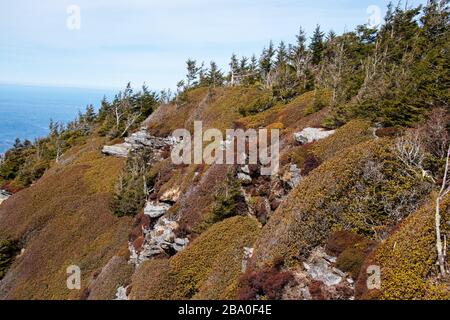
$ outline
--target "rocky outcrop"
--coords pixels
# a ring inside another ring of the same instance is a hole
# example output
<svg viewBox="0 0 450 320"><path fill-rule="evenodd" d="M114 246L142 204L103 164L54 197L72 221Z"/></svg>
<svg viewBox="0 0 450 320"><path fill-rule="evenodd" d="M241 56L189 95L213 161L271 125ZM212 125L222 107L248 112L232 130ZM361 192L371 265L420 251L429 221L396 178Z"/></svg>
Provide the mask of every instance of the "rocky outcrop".
<svg viewBox="0 0 450 320"><path fill-rule="evenodd" d="M250 175L240 172L241 173L238 173L237 177L240 182L245 185L248 185L252 183L252 177L251 179Z"/></svg>
<svg viewBox="0 0 450 320"><path fill-rule="evenodd" d="M155 152L159 150L162 150L167 147L171 147L177 142L175 138L171 137L164 137L166 138L151 136L145 128L143 128L138 131L125 138L125 142L118 144L110 146L104 146L101 153L111 156L122 157L126 158L131 151L139 150L145 148L149 148Z"/></svg>
<svg viewBox="0 0 450 320"><path fill-rule="evenodd" d="M178 222L161 217L152 228L147 228L143 230L144 236L144 240L140 248L135 248L132 243L129 244L130 254L130 262L136 265L140 265L143 261L148 260L158 255L165 254L170 256L184 249L188 245L189 241L187 238L176 238L175 231L178 227Z"/></svg>
<svg viewBox="0 0 450 320"><path fill-rule="evenodd" d="M318 300L327 299L354 300L354 282L348 275L335 267L336 258L326 254L323 248L317 247L310 255L307 261L303 262L303 268L293 271L295 281L292 285L285 289L283 299Z"/></svg>
<svg viewBox="0 0 450 320"><path fill-rule="evenodd" d="M110 146L104 146L102 149L102 153L106 155L112 156L125 158L129 156L128 155L131 149L131 145L127 143L120 143L122 144L118 144Z"/></svg>
<svg viewBox="0 0 450 320"><path fill-rule="evenodd" d="M154 219L163 216L166 211L170 209L170 205L165 203L147 202L145 207L144 210L144 214L149 216L149 217Z"/></svg>
<svg viewBox="0 0 450 320"><path fill-rule="evenodd" d="M300 144L302 145L305 144L324 139L334 134L336 130L327 130L320 128L306 128L300 132L294 133L294 140Z"/></svg>
<svg viewBox="0 0 450 320"><path fill-rule="evenodd" d="M240 182L245 185L248 185L252 183L252 178L250 175L250 169L248 165L244 165L246 166L242 166L239 168L239 172L237 173L237 177Z"/></svg>
<svg viewBox="0 0 450 320"><path fill-rule="evenodd" d="M281 177L281 180L291 189L295 188L300 182L301 180L301 171L297 166L296 164L290 164L288 170L287 167L284 173Z"/></svg>

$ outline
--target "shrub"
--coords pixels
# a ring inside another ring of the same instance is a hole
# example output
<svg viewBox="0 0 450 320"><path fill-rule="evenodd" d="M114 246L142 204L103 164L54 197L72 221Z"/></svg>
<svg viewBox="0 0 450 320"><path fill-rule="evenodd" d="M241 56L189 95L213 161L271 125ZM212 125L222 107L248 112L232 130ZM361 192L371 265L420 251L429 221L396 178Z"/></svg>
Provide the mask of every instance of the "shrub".
<svg viewBox="0 0 450 320"><path fill-rule="evenodd" d="M345 272L348 272L353 279L357 279L360 273L363 264L366 258L371 251L374 246L375 242L368 240L362 240L348 247L338 256L336 264L337 268Z"/></svg>
<svg viewBox="0 0 450 320"><path fill-rule="evenodd" d="M111 209L114 215L119 217L128 216L133 216L137 214L139 210L143 208L146 200L146 195L144 192L144 180L146 184L147 190L151 189L155 181L155 176L148 176L147 169L148 157L149 153L144 150L138 153L133 154L133 156L127 158L127 162L124 168L121 176L117 180L115 189L114 198L111 204Z"/></svg>
<svg viewBox="0 0 450 320"><path fill-rule="evenodd" d="M343 230L334 232L328 239L327 243L325 248L328 254L335 256L339 255L345 250L349 247L360 241L361 241L362 237L354 233Z"/></svg>
<svg viewBox="0 0 450 320"><path fill-rule="evenodd" d="M226 180L215 196L215 204L212 210L212 215L209 221L211 224L216 223L236 215L242 214L242 208L241 204L245 204L245 200L242 195L240 188L241 186L239 181L234 177L233 173L229 172L227 176Z"/></svg>
<svg viewBox="0 0 450 320"><path fill-rule="evenodd" d="M320 159L324 161L332 157L347 148L369 140L373 138L372 134L370 132L370 123L364 120L353 120L342 127L336 130L336 133L327 138L314 143L311 148L313 153Z"/></svg>
<svg viewBox="0 0 450 320"><path fill-rule="evenodd" d="M240 115L245 117L246 116L254 115L269 109L274 106L274 101L272 97L268 96L264 96L259 98L248 106L245 107L243 106L240 107L239 110Z"/></svg>
<svg viewBox="0 0 450 320"><path fill-rule="evenodd" d="M259 225L255 218L249 217L236 216L215 224L199 236L184 250L174 256L170 259L171 273L174 277L176 287L173 291L173 298L182 299L192 298L197 299L232 299L236 297L237 283L242 270L243 247L252 247L260 231Z"/></svg>
<svg viewBox="0 0 450 320"><path fill-rule="evenodd" d="M387 240L380 244L371 255L368 263L380 266L381 270L381 289L378 294L380 299L449 299L450 297L447 284L436 280L438 271L435 264L437 260L435 244L434 219L434 199L430 201L411 214ZM450 205L450 196L442 204L444 215L443 220L448 222ZM358 287L365 289L356 294L363 299L369 297L374 293L363 286ZM366 274L362 272L357 282L364 284L366 280ZM444 234L448 235L449 231L447 224L442 224Z"/></svg>
<svg viewBox="0 0 450 320"><path fill-rule="evenodd" d="M311 144L308 145L297 147L294 151L290 153L289 158L290 158L290 162L296 164L297 168L301 169L301 174L304 176L308 175L309 173L320 165L320 160L311 151Z"/></svg>
<svg viewBox="0 0 450 320"><path fill-rule="evenodd" d="M264 299L273 300L277 300L281 299L284 287L295 278L292 273L288 271L282 271L280 263L276 263L274 266L255 271L248 271L240 278L239 289L237 296L238 300L260 300Z"/></svg>
<svg viewBox="0 0 450 320"><path fill-rule="evenodd" d="M0 243L0 280L4 277L10 265L12 264L13 260L17 253L20 249L17 241L9 240L1 240Z"/></svg>
<svg viewBox="0 0 450 320"><path fill-rule="evenodd" d="M386 127L388 128L383 128L377 129L375 133L376 135L377 136L381 138L386 137L395 137L399 136L402 132L401 128L397 127Z"/></svg>
<svg viewBox="0 0 450 320"><path fill-rule="evenodd" d="M328 97L326 92L322 91L318 90L320 91L315 91L314 99L312 105L305 109L304 113L306 117L307 116L310 115L319 111L326 107L329 103L329 97Z"/></svg>
<svg viewBox="0 0 450 320"><path fill-rule="evenodd" d="M263 234L256 245L254 259L257 266L263 266L275 256L283 256L289 266L294 265L314 248L324 244L333 231L345 229L373 239L385 238L398 221L414 210L423 200L430 190L430 184L419 177L404 175L403 166L393 153L390 140L377 139L345 149L338 155L326 161L301 181L272 216L263 229Z"/></svg>

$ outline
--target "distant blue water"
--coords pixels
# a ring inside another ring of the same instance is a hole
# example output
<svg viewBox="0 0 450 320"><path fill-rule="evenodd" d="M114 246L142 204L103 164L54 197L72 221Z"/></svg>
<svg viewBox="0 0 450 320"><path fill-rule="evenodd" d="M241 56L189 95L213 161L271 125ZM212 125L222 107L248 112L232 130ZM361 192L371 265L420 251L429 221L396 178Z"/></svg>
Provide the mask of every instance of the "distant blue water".
<svg viewBox="0 0 450 320"><path fill-rule="evenodd" d="M50 119L65 123L76 118L79 110L83 111L87 105L92 104L97 110L100 105L101 100L105 96L110 100L116 92L109 90L49 87L29 86L0 84L0 153L2 153L12 146L16 138L33 140L37 137L42 137L48 134L48 126Z"/></svg>

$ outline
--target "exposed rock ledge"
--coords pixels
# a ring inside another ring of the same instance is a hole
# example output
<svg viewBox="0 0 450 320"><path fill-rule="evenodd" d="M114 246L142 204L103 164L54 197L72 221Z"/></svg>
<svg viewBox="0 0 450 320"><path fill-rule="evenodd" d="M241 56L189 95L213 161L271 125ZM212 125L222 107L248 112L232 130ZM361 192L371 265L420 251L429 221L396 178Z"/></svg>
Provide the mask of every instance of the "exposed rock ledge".
<svg viewBox="0 0 450 320"><path fill-rule="evenodd" d="M176 221L170 220L162 216L156 223L153 228L143 230L144 234L144 241L139 251L136 251L132 243L129 244L130 256L130 262L137 265L158 255L163 254L167 254L172 255L184 249L188 245L189 241L187 238L177 238L174 232L178 227L178 223Z"/></svg>
<svg viewBox="0 0 450 320"><path fill-rule="evenodd" d="M154 202L147 202L145 207L144 210L144 214L149 216L149 217L154 219L163 216L166 211L172 207L168 204L164 203L160 203L158 204Z"/></svg>
<svg viewBox="0 0 450 320"><path fill-rule="evenodd" d="M303 266L293 272L296 281L289 287L285 291L283 295L283 299L308 300L324 299L341 300L354 300L354 282L350 276L335 267L336 261L336 257L327 255L322 247L317 247L310 255L307 261L303 262Z"/></svg>
<svg viewBox="0 0 450 320"><path fill-rule="evenodd" d="M173 146L177 142L175 138L169 137L164 138L152 136L148 132L145 128L141 128L140 130L136 132L125 138L125 142L118 144L110 146L103 146L102 153L107 155L126 158L130 151L135 151L147 147L156 150L162 149L167 146Z"/></svg>
<svg viewBox="0 0 450 320"><path fill-rule="evenodd" d="M327 130L320 128L306 128L300 132L294 133L294 137L295 141L302 145L305 144L324 139L334 134L336 130Z"/></svg>

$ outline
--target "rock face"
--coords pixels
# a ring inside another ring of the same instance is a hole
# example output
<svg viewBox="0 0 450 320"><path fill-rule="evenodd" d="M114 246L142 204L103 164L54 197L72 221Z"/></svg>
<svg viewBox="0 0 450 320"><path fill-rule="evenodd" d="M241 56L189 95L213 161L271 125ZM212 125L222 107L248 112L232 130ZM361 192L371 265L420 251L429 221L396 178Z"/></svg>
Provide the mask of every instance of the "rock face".
<svg viewBox="0 0 450 320"><path fill-rule="evenodd" d="M324 139L334 134L336 130L330 130L328 131L324 129L320 128L306 128L300 132L294 133L294 137L295 141L302 145L305 144Z"/></svg>
<svg viewBox="0 0 450 320"><path fill-rule="evenodd" d="M153 227L154 228L144 229L144 240L139 252L134 248L133 244L129 243L130 255L130 262L139 265L144 261L152 258L157 255L164 254L172 255L184 249L188 245L189 241L187 238L177 238L174 232L178 227L178 223L176 221L170 220L162 216Z"/></svg>
<svg viewBox="0 0 450 320"><path fill-rule="evenodd" d="M11 195L10 193L4 190L0 190L0 204L8 199Z"/></svg>
<svg viewBox="0 0 450 320"><path fill-rule="evenodd" d="M163 203L158 204L154 202L147 202L145 207L144 210L144 214L149 216L151 218L158 218L164 215L164 214L171 206L167 204Z"/></svg>
<svg viewBox="0 0 450 320"><path fill-rule="evenodd" d="M131 145L127 143L121 143L123 144L118 144L110 146L104 146L102 150L102 153L106 155L118 157L126 158L128 155L131 149Z"/></svg>
<svg viewBox="0 0 450 320"><path fill-rule="evenodd" d="M143 148L150 148L154 151L161 150L166 147L170 147L177 143L176 139L172 137L163 138L150 135L146 129L143 128L138 131L125 138L125 142L118 144L110 146L104 146L101 152L107 155L126 158L129 154L130 151L134 151L139 150Z"/></svg>

